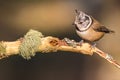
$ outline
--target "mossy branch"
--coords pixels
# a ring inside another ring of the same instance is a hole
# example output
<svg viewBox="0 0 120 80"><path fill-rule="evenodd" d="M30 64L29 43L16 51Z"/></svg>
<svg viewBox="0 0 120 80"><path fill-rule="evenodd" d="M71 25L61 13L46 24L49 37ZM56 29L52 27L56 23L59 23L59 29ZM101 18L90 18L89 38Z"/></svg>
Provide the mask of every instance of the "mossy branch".
<svg viewBox="0 0 120 80"><path fill-rule="evenodd" d="M120 65L108 54L102 51L96 47L93 47L91 44L84 42L82 44L79 42L77 42L73 40L71 40L67 38L62 39L62 40L58 38L50 36L48 36L44 37L41 32L39 32L35 30L30 30L24 37L19 39L16 41L11 42L3 41L0 42L0 59L11 56L12 55L20 55L25 59L31 59L31 57L35 55L36 52L45 53L61 51L66 51L78 53L83 54L89 55L93 55L93 53L97 53L97 54L105 59L117 67L120 68Z"/></svg>

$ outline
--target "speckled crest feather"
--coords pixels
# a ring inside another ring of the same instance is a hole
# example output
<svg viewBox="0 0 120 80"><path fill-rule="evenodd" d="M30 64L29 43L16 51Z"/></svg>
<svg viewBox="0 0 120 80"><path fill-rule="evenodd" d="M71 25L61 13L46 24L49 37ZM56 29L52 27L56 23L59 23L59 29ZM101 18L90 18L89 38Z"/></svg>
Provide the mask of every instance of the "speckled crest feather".
<svg viewBox="0 0 120 80"><path fill-rule="evenodd" d="M24 39L22 43L19 48L20 55L24 58L27 59L31 59L31 56L35 56L35 53L38 49L38 47L41 43L41 38L43 37L42 33L35 30L33 30L31 29L24 37Z"/></svg>

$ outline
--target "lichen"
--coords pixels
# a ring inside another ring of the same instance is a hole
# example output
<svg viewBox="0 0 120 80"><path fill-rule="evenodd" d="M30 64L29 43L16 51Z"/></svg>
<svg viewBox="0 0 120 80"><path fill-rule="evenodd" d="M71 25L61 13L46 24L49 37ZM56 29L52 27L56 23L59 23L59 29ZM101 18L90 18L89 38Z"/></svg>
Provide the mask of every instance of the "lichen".
<svg viewBox="0 0 120 80"><path fill-rule="evenodd" d="M20 55L25 59L31 59L31 56L35 56L35 52L38 51L38 48L41 43L41 38L43 38L43 36L41 32L34 30L31 29L24 37L24 39L22 43L19 48Z"/></svg>
<svg viewBox="0 0 120 80"><path fill-rule="evenodd" d="M6 48L3 44L3 42L0 42L0 55L4 55L2 54L6 53Z"/></svg>

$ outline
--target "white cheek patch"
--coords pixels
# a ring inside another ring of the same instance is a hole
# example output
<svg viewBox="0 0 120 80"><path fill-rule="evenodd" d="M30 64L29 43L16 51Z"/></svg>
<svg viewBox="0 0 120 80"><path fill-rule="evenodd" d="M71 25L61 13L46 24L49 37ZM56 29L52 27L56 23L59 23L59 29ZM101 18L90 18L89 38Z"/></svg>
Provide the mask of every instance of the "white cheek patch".
<svg viewBox="0 0 120 80"><path fill-rule="evenodd" d="M92 24L92 20L90 16L86 15L88 18L88 20L86 20L81 24L80 31L84 31L88 29L89 29L90 25Z"/></svg>
<svg viewBox="0 0 120 80"><path fill-rule="evenodd" d="M87 20L86 21L82 23L83 28L86 28L90 22L91 21Z"/></svg>

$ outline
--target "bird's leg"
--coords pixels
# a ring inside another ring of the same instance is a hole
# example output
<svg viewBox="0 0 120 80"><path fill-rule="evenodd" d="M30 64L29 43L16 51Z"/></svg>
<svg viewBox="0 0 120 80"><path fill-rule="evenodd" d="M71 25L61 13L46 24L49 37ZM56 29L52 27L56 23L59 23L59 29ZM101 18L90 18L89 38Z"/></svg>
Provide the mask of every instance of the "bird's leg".
<svg viewBox="0 0 120 80"><path fill-rule="evenodd" d="M91 42L91 47L94 48L95 48L97 44L95 43L97 42Z"/></svg>
<svg viewBox="0 0 120 80"><path fill-rule="evenodd" d="M84 40L81 40L79 43L79 44L81 47L84 42Z"/></svg>

